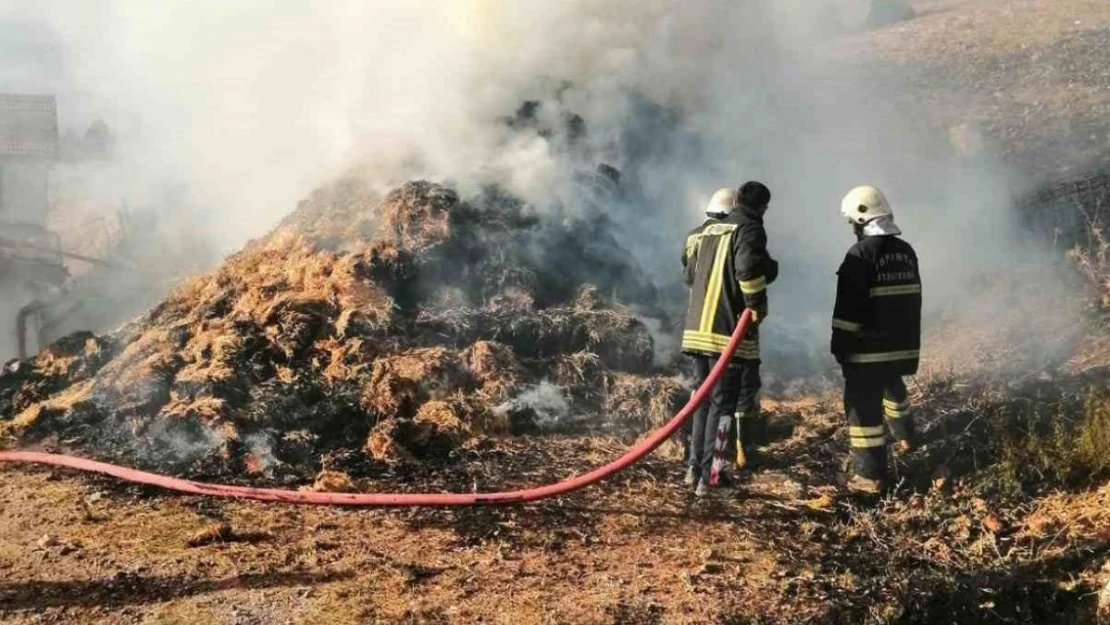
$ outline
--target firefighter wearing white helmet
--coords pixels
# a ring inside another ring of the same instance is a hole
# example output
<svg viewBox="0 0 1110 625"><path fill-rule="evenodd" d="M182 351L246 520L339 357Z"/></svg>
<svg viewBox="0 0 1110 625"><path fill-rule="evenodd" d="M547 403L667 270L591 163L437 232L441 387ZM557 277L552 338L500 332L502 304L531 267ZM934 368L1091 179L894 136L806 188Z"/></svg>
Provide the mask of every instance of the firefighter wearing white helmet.
<svg viewBox="0 0 1110 625"><path fill-rule="evenodd" d="M691 285L694 279L693 272L695 268L694 262L698 245L703 231L709 226L716 223L730 215L736 205L737 189L723 188L717 190L712 196L705 208L706 219L703 223L688 232L685 241L682 257L682 262L687 286Z"/></svg>
<svg viewBox="0 0 1110 625"><path fill-rule="evenodd" d="M832 323L831 351L842 366L845 382L844 403L849 425L849 436L851 476L848 486L859 491L878 492L884 487L887 475L888 428L897 453L911 451L913 434L912 409L902 377L916 373L919 361L922 290L917 256L912 246L903 240L887 197L876 187L862 186L851 190L842 200L840 212L852 225L857 241L848 251L838 271L837 291Z"/></svg>
<svg viewBox="0 0 1110 625"><path fill-rule="evenodd" d="M684 273L684 280L688 288L692 286L695 278L697 254L703 231L709 226L717 223L732 212L736 201L736 188L721 188L714 192L705 209L706 220L686 234L682 256L682 262ZM688 419L683 430L685 457L689 461L692 448L691 438L694 421L704 420L709 407L709 402L703 402L698 408L694 418ZM694 384L699 387L708 375L711 364L706 358L693 357ZM696 478L689 470L685 479L688 486L693 486Z"/></svg>
<svg viewBox="0 0 1110 625"><path fill-rule="evenodd" d="M757 326L767 315L767 288L778 276L778 263L769 256L763 218L771 198L770 190L762 183L751 181L736 189L722 189L714 193L706 208L707 221L687 235L683 253L686 282L690 289L681 350L694 360L696 380L700 383L708 374L711 366L724 350L744 309L750 309ZM690 439L686 484L696 487L696 494L703 497L717 481L726 465L735 459L738 465L747 460L752 436L744 437L758 416L758 394L761 386L758 327L753 326L734 354L732 364L712 391L708 405L694 414ZM743 417L733 437L734 414Z"/></svg>
<svg viewBox="0 0 1110 625"><path fill-rule="evenodd" d="M723 218L731 214L737 203L737 190L732 188L722 188L715 191L708 204L706 210L706 216L713 218Z"/></svg>
<svg viewBox="0 0 1110 625"><path fill-rule="evenodd" d="M863 186L852 189L843 199L841 205L841 214L854 224L863 225L874 219L881 217L893 217L888 201L879 189L871 186Z"/></svg>

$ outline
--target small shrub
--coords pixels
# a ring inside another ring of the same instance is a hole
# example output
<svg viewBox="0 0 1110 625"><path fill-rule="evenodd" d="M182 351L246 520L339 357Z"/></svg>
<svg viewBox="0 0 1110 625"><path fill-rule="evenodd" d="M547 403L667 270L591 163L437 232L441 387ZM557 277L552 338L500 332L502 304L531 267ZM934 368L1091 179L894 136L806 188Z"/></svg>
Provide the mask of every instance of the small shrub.
<svg viewBox="0 0 1110 625"><path fill-rule="evenodd" d="M1047 488L1088 483L1110 473L1110 390L1091 390L1079 402L1066 402L1049 414L1044 411L1045 404L1024 403L1018 410L1002 410L995 414L993 431L999 453L999 467L1003 485L1009 488L1023 490L1033 484L1041 488Z"/></svg>
<svg viewBox="0 0 1110 625"><path fill-rule="evenodd" d="M1104 313L1110 312L1110 238L1106 234L1102 224L1099 220L1089 218L1087 227L1088 239L1086 245L1077 245L1067 253L1067 257L1076 267L1081 275L1096 291L1098 300L1097 305L1098 309Z"/></svg>
<svg viewBox="0 0 1110 625"><path fill-rule="evenodd" d="M1081 461L1081 465L1096 476L1110 473L1110 392L1105 391L1097 392L1093 391L1087 394L1083 415L1076 434L1078 445L1077 453Z"/></svg>

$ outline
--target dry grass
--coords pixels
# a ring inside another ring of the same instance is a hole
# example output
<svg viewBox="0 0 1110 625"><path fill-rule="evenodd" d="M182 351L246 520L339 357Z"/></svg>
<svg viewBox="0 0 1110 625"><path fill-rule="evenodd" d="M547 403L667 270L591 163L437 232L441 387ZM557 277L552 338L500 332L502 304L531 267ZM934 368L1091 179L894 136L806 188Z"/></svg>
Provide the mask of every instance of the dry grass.
<svg viewBox="0 0 1110 625"><path fill-rule="evenodd" d="M1077 246L1067 253L1069 258L1098 295L1098 307L1100 311L1104 312L1110 311L1110 240L1106 236L1101 222L1091 219L1088 228L1089 240L1086 246Z"/></svg>
<svg viewBox="0 0 1110 625"><path fill-rule="evenodd" d="M317 492L351 493L359 490L350 476L342 472L325 470L318 474L311 488L305 489Z"/></svg>

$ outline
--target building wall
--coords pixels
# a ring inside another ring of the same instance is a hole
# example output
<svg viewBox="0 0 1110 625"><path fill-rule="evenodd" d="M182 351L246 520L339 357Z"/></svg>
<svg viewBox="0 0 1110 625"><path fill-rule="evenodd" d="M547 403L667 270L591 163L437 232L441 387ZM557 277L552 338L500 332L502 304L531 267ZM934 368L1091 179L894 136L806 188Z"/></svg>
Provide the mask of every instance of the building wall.
<svg viewBox="0 0 1110 625"><path fill-rule="evenodd" d="M0 159L0 222L24 223L45 226L48 207L47 181L49 168L47 163L36 159Z"/></svg>

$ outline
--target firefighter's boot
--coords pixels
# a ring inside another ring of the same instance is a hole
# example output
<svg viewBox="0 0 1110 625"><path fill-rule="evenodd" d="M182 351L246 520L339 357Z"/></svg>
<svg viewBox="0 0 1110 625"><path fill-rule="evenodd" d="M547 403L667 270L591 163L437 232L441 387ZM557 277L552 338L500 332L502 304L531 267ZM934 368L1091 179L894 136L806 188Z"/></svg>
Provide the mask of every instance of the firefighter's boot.
<svg viewBox="0 0 1110 625"><path fill-rule="evenodd" d="M683 482L684 486L689 487L694 487L698 477L696 469L693 467L688 467L684 476Z"/></svg>
<svg viewBox="0 0 1110 625"><path fill-rule="evenodd" d="M872 496L881 494L885 487L884 480L866 477L859 474L855 469L855 465L851 456L844 460L841 468L848 477L847 481L845 485L850 492L857 495Z"/></svg>
<svg viewBox="0 0 1110 625"><path fill-rule="evenodd" d="M711 490L708 480L702 479L704 480L699 480L698 484L695 490L695 496L698 498L704 498L710 496Z"/></svg>
<svg viewBox="0 0 1110 625"><path fill-rule="evenodd" d="M883 489L883 483L879 480L866 478L858 475L852 475L847 482L847 487L851 492L862 495L879 495Z"/></svg>
<svg viewBox="0 0 1110 625"><path fill-rule="evenodd" d="M761 411L757 408L746 412L737 414L738 425L737 429L736 454L736 469L741 470L754 470L758 468L761 458L757 448L761 441L762 419Z"/></svg>

